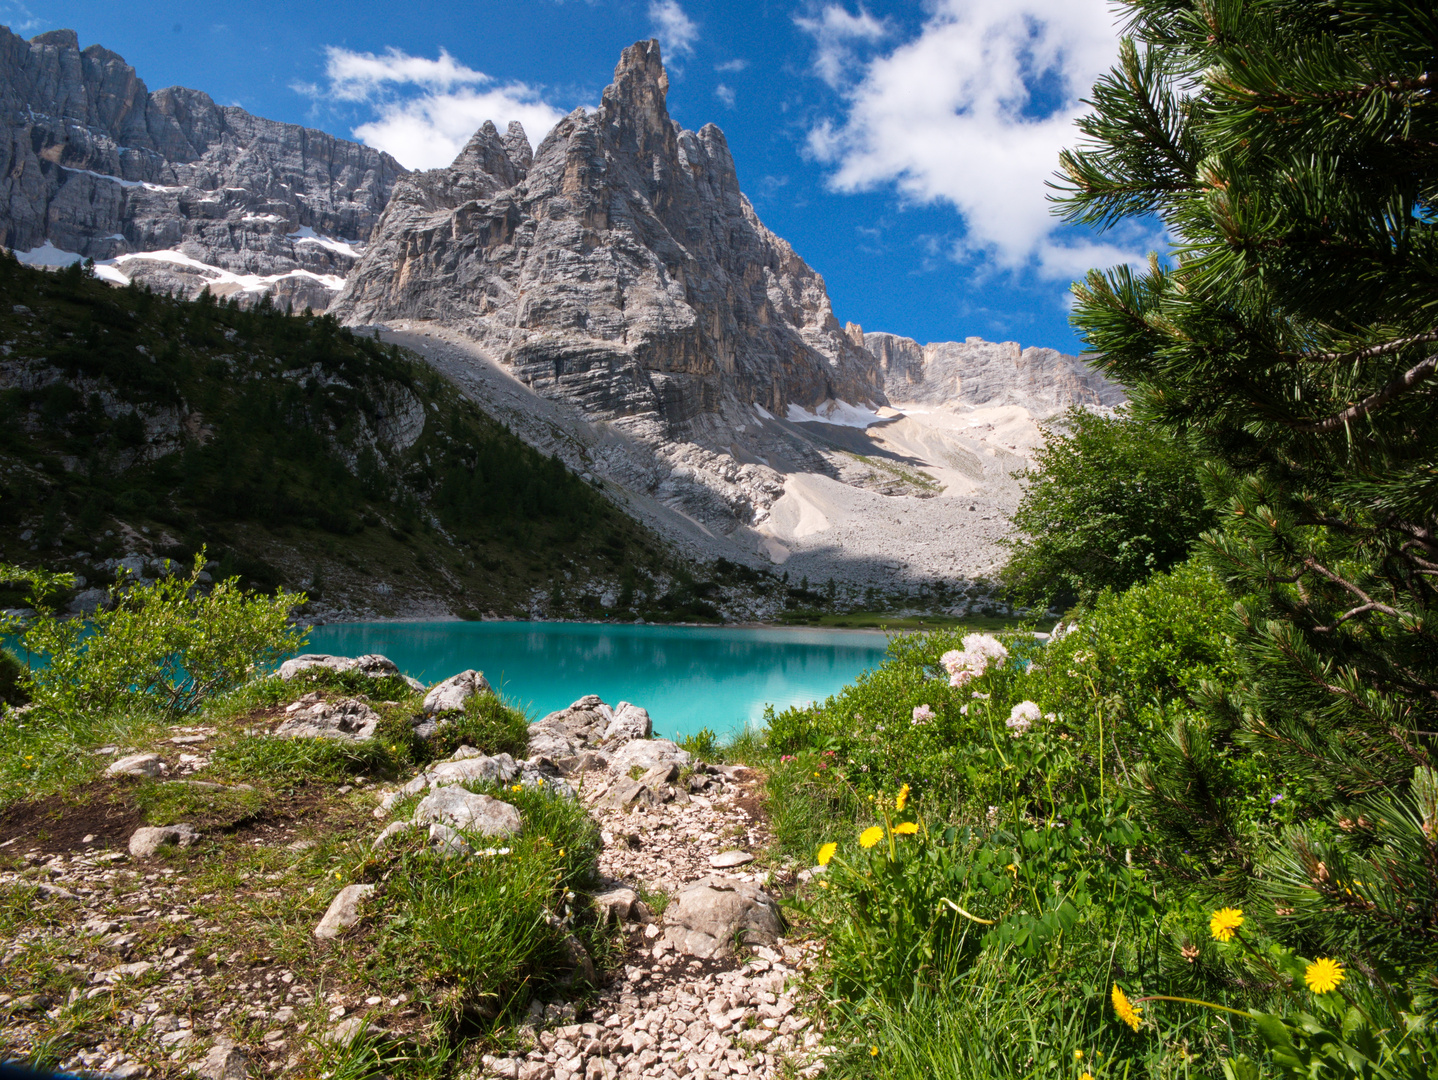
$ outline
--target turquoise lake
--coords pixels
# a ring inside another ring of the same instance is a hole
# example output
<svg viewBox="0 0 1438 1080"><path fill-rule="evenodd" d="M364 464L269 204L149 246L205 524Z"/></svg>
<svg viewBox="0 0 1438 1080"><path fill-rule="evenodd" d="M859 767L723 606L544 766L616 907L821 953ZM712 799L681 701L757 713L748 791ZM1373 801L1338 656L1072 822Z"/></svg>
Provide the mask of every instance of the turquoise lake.
<svg viewBox="0 0 1438 1080"><path fill-rule="evenodd" d="M647 709L660 736L679 737L707 727L724 736L761 721L766 704L781 709L823 699L884 659L888 637L876 632L711 628L532 622L392 622L327 625L312 629L306 652L353 656L377 652L390 658L406 673L428 684L470 668L478 669L509 702L537 718L592 692L613 706L623 699Z"/></svg>

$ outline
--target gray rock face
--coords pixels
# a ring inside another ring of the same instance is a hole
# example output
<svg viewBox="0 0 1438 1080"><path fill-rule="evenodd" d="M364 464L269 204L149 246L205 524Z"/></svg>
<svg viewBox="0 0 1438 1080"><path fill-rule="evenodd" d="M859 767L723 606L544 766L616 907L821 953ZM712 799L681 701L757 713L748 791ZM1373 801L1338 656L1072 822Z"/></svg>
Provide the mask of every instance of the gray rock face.
<svg viewBox="0 0 1438 1080"><path fill-rule="evenodd" d="M772 945L782 931L783 927L774 899L756 885L716 876L709 876L683 890L664 911L665 939L681 953L705 958L732 955L735 936L741 933L746 944Z"/></svg>
<svg viewBox="0 0 1438 1080"><path fill-rule="evenodd" d="M252 301L268 290L278 302L323 309L355 261L404 169L387 154L310 129L258 118L235 106L219 106L205 93L178 87L151 92L122 57L96 44L81 50L73 30L55 30L27 41L0 27L0 120L8 129L0 147L0 242L20 252L50 246L100 261L118 258L117 271L166 289L195 293L207 285L217 294L241 293ZM173 253L151 259L135 258L144 251Z"/></svg>
<svg viewBox="0 0 1438 1080"><path fill-rule="evenodd" d="M868 349L882 369L885 392L893 401L942 405L959 404L977 406L1021 405L1038 417L1053 416L1074 405L1112 407L1125 403L1125 392L1080 358L1039 347L1021 348L1017 342L992 343L973 336L962 342L919 343L913 339L882 332L867 332L850 323L849 335Z"/></svg>
<svg viewBox="0 0 1438 1080"><path fill-rule="evenodd" d="M668 83L656 41L627 47L595 113L577 110L554 127L531 162L522 131L514 124L505 137L487 123L449 168L410 176L398 183L371 242L332 310L351 323L374 323L399 319L436 320L477 340L538 393L576 405L588 417L616 422L628 433L662 439L685 438L704 427L703 417L757 403L782 416L790 402L812 407L828 399L883 402L877 372L867 352L846 337L832 312L823 281L786 243L765 228L742 193L723 133L713 124L691 133L670 119L665 102Z"/></svg>

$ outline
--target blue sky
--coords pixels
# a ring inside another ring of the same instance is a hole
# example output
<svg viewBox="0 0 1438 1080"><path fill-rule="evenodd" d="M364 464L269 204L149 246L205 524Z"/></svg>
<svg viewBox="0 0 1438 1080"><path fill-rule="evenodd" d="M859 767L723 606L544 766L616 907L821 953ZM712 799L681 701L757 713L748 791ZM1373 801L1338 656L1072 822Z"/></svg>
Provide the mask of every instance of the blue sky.
<svg viewBox="0 0 1438 1080"><path fill-rule="evenodd" d="M536 143L548 119L597 102L623 46L654 35L665 45L671 115L689 129L714 121L726 132L743 186L765 223L824 275L838 318L932 342L978 336L1077 351L1079 343L1067 321L1067 285L1087 267L1140 259L1163 240L1139 227L1100 236L1061 225L1046 212L1043 182L1055 170L1057 149L1073 142L1078 100L1116 57L1117 33L1109 0L932 0L916 3L794 0L500 0L325 3L56 0L26 4L0 0L0 20L24 36L64 26L125 56L152 90L177 83L206 91L217 101L379 145L411 167L441 164L483 119L521 119Z"/></svg>

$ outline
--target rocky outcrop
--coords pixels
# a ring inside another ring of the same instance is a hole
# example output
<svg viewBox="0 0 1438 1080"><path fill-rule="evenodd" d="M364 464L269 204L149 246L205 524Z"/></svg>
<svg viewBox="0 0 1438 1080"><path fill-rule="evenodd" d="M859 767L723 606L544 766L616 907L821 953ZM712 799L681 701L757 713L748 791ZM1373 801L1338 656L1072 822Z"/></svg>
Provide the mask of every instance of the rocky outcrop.
<svg viewBox="0 0 1438 1080"><path fill-rule="evenodd" d="M712 123L692 133L670 119L665 102L668 83L656 41L626 48L597 111L576 110L557 125L532 158L518 124L503 135L486 123L449 168L409 176L398 184L370 245L335 304L335 312L354 324L426 319L460 331L479 343L538 393L573 404L589 418L614 422L633 434L661 439L704 438L707 418L724 413L753 423L752 403L781 416L792 403L809 409L830 400L883 403L883 395L871 357L846 337L833 315L822 278L762 224L742 193L724 134Z"/></svg>
<svg viewBox="0 0 1438 1080"><path fill-rule="evenodd" d="M220 106L200 91L174 87L151 92L124 58L96 44L81 50L75 32L61 29L26 40L0 27L0 224L0 243L37 262L53 264L78 256L113 262L102 271L114 281L135 277L161 288L194 294L207 285L216 294L272 295L277 302L324 309L355 261L404 169L389 155L315 130L258 118L235 106Z"/></svg>
<svg viewBox="0 0 1438 1080"><path fill-rule="evenodd" d="M870 351L882 372L885 391L893 401L948 406L1020 405L1037 417L1053 416L1072 406L1113 407L1125 402L1125 391L1080 358L1046 348L1020 346L1017 342L994 343L972 336L963 341L920 344L913 339L883 332L867 332L851 323L846 328L850 338Z"/></svg>

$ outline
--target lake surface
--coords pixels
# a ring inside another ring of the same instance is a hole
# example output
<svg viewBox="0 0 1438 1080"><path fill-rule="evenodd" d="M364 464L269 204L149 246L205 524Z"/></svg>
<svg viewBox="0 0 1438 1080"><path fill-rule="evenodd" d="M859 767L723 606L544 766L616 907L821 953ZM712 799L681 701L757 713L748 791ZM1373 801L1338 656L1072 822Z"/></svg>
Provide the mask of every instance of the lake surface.
<svg viewBox="0 0 1438 1080"><path fill-rule="evenodd" d="M593 692L613 707L622 699L647 708L658 734L676 738L706 727L729 736L762 719L766 704L781 709L823 699L884 659L888 636L871 632L773 629L745 629L530 622L341 623L312 629L306 652L353 656L377 652L390 658L406 673L429 684L469 668L477 668L506 699L536 719Z"/></svg>

